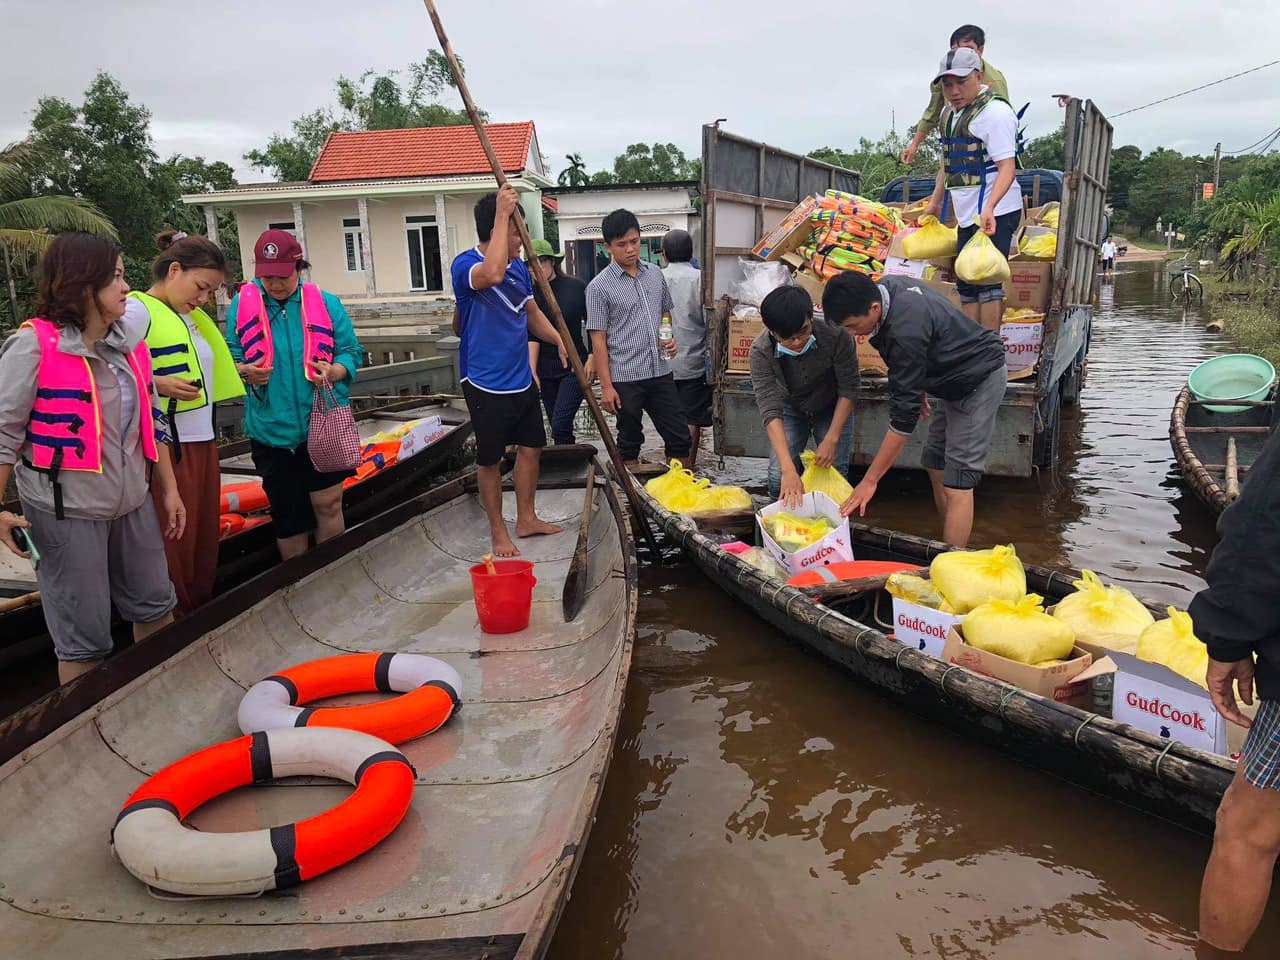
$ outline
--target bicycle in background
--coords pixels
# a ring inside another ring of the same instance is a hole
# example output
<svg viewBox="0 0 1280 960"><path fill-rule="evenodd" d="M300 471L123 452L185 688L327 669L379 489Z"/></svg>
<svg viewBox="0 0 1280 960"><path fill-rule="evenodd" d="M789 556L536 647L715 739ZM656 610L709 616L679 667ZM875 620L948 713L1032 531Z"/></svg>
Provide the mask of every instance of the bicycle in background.
<svg viewBox="0 0 1280 960"><path fill-rule="evenodd" d="M1174 301L1181 301L1185 306L1190 306L1193 301L1202 302L1204 290L1202 281L1192 272L1189 253L1180 260L1173 262L1170 266L1170 291Z"/></svg>

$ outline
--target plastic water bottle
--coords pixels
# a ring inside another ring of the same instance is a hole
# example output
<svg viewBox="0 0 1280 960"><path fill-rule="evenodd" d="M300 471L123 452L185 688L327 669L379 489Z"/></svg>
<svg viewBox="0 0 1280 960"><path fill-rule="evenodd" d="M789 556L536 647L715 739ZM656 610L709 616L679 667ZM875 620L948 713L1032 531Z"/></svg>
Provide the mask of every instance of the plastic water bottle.
<svg viewBox="0 0 1280 960"><path fill-rule="evenodd" d="M669 350L669 345L674 339L674 335L671 317L669 314L664 314L661 319L658 334L658 340L660 347L660 351L665 358Z"/></svg>

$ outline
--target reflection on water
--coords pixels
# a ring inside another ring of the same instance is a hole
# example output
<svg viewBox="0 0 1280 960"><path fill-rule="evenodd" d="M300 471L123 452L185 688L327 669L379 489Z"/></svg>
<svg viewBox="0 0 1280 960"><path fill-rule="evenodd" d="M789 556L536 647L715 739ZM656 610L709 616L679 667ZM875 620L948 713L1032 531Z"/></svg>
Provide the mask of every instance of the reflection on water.
<svg viewBox="0 0 1280 960"><path fill-rule="evenodd" d="M554 958L780 957L1031 958L1191 957L1199 881L1209 842L1027 768L912 715L791 645L688 566L645 570L637 649L619 743L586 857L550 954ZM1166 422L1174 395L1191 365L1223 347L1202 325L1167 306L1155 269L1142 265L1104 285L1082 409L1066 423L1062 468L1056 480L985 484L976 538L1014 542L1029 561L1087 566L1170 602L1185 604L1197 585L1214 533L1206 510L1172 481ZM899 486L882 482L874 522L936 535L926 485L907 475ZM1272 956L1280 931L1280 915L1266 917L1250 956Z"/></svg>

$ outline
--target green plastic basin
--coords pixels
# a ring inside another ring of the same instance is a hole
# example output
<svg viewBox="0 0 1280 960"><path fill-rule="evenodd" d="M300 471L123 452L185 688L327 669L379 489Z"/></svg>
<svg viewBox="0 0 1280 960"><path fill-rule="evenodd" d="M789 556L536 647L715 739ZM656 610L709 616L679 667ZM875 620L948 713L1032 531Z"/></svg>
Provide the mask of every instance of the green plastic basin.
<svg viewBox="0 0 1280 960"><path fill-rule="evenodd" d="M1262 400L1267 398L1276 377L1274 366L1263 357L1247 354L1228 354L1205 360L1194 369L1188 379L1188 387L1195 398L1201 401ZM1207 405L1204 409L1220 413L1242 412L1250 408L1225 404Z"/></svg>

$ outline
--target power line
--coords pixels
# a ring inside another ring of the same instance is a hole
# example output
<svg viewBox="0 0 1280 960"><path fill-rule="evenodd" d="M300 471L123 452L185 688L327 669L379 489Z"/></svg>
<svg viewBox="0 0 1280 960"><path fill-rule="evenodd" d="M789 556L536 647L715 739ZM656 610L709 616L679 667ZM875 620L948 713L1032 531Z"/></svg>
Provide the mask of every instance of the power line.
<svg viewBox="0 0 1280 960"><path fill-rule="evenodd" d="M1280 132L1280 128L1264 134L1259 140L1243 148L1223 151L1223 156L1244 154L1254 150L1261 144L1270 138L1274 138Z"/></svg>
<svg viewBox="0 0 1280 960"><path fill-rule="evenodd" d="M1149 103L1112 115L1110 119L1115 119L1198 91L1266 68L1280 63L1280 58L1265 64L1231 75Z"/></svg>

